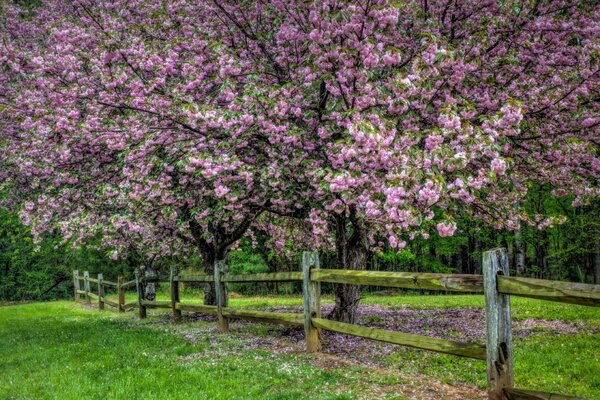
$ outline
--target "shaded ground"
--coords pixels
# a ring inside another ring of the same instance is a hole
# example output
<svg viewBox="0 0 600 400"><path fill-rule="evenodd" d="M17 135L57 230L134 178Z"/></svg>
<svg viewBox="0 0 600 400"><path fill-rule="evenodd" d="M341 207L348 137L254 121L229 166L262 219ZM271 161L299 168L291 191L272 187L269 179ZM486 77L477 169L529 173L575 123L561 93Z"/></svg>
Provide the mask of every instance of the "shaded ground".
<svg viewBox="0 0 600 400"><path fill-rule="evenodd" d="M395 394L411 399L485 399L485 391L475 385L440 382L430 377L412 373L401 373L386 362L387 358L403 350L399 346L322 330L322 353L310 355L304 353L304 336L302 326L258 325L254 322L243 320L231 320L231 336L238 338L237 350L262 349L273 355L294 354L304 359L314 366L328 370L361 370L361 389L357 395L370 399L389 398ZM485 318L483 310L477 307L429 309L425 310L411 309L391 309L375 305L361 305L359 316L360 325L459 341L485 343ZM513 323L513 333L516 338L526 338L536 335L571 335L591 331L583 322L568 322L530 318ZM184 339L194 343L208 341L211 345L207 351L187 356L191 359L218 356L209 349L222 348L221 342L229 340L226 335L215 335L216 326L209 326L183 332ZM184 314L184 322L216 322L215 316L198 313ZM266 311L293 313L302 313L302 307L290 306L286 307L262 307ZM163 323L170 322L171 314L161 312L160 319ZM327 315L333 309L331 304L322 305L323 314ZM337 390L355 392L357 388L343 385ZM364 380L364 374L377 378Z"/></svg>

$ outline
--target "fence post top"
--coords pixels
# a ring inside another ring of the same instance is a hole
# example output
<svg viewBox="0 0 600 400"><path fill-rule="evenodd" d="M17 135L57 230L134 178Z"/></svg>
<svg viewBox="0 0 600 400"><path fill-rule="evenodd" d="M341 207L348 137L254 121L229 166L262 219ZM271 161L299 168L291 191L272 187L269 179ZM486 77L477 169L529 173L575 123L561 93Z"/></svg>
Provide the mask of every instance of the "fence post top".
<svg viewBox="0 0 600 400"><path fill-rule="evenodd" d="M498 248L493 248L483 252L485 253L483 254L489 253L500 252L500 253L508 251L507 250L507 249L503 247L496 247Z"/></svg>
<svg viewBox="0 0 600 400"><path fill-rule="evenodd" d="M88 271L84 271L84 277L89 277L89 272Z"/></svg>
<svg viewBox="0 0 600 400"><path fill-rule="evenodd" d="M302 261L303 265L308 265L306 266L318 268L319 266L319 259L318 252L316 251L304 251L302 255Z"/></svg>

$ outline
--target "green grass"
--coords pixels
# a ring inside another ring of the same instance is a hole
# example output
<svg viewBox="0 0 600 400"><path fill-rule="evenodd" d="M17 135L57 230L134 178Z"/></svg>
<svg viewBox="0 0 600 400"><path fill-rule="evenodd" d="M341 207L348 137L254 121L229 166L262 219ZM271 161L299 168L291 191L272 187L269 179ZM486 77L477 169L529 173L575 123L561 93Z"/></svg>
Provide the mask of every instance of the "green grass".
<svg viewBox="0 0 600 400"><path fill-rule="evenodd" d="M396 352L378 360L394 373L382 376L360 365L322 369L312 365L306 355L294 353L274 354L263 348L247 348L250 339L281 334L277 328L261 324L246 325L229 335L213 333L215 324L200 321L175 326L160 320L152 309L148 320L138 321L133 313L93 312L71 302L53 302L0 307L0 399L119 399L123 398L198 399L336 399L369 398L368 388L410 383L410 377L422 375L438 381L455 384L465 383L485 387L485 362L400 347ZM600 399L600 309L512 297L513 319L536 319L559 320L583 324L588 334L553 335L541 330L532 337L515 339L515 374L517 387L577 395L592 399ZM365 294L363 304L379 304L391 309L410 308L421 309L483 307L483 296L466 295L438 296L399 295L389 296ZM230 301L232 307L301 306L302 300L300 296L234 297ZM187 292L182 300L200 302L200 297ZM193 343L183 337L190 332L198 334L199 339ZM324 296L324 304L332 301L331 296ZM161 293L158 298L168 299Z"/></svg>
<svg viewBox="0 0 600 400"><path fill-rule="evenodd" d="M292 355L279 355L265 354L264 350L231 351L240 345L236 338L220 343L216 353L207 340L193 345L175 333L180 327L134 321L131 315L123 316L107 311L100 313L82 309L80 305L62 302L0 307L0 399L248 399L350 399L326 389L336 385L340 376L311 366L298 360Z"/></svg>
<svg viewBox="0 0 600 400"><path fill-rule="evenodd" d="M580 335L535 336L530 338L515 340L515 387L565 394L577 395L589 399L600 399L600 353L596 350L600 341L600 334ZM469 383L485 389L486 381L486 366L484 361L473 360L411 349L403 349L381 360L390 368L395 368L402 373L421 373L445 383Z"/></svg>

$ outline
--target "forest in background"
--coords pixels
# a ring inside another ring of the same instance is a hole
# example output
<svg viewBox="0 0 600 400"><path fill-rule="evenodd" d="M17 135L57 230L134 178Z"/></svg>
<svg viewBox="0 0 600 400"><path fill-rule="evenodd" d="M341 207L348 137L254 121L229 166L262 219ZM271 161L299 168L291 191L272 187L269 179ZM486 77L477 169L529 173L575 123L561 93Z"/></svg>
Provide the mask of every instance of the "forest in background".
<svg viewBox="0 0 600 400"><path fill-rule="evenodd" d="M508 248L511 262L512 275L600 284L600 205L597 201L587 206L572 207L570 198L557 198L550 195L548 188L540 187L530 191L527 203L522 205L533 212L552 215L563 215L567 217L566 223L541 230L534 227L522 226L520 234L495 229L470 220L466 216L459 221L459 229L453 237L432 236L428 240L416 239L400 252L392 251L369 255L367 269L383 271L402 271L481 274L481 252L497 246ZM72 244L63 240L58 233L54 235L45 234L41 243L34 243L27 227L22 224L17 216L0 208L0 301L52 300L71 296L72 269L87 270L92 274L103 273L105 277L115 278L118 274L130 277L144 261L133 252L126 259L112 260L108 251L94 246L73 248ZM267 237L258 235L253 246L248 238L244 238L236 250L229 255L230 271L235 274L290 271L299 269L299 253L292 259L278 256L266 246ZM261 294L290 293L300 289L288 284L267 284L253 285L233 284L230 289L245 294L256 292ZM201 271L200 256L194 255L188 258L164 258L156 263L158 270L166 274L172 265L181 270ZM321 254L323 268L335 266L335 251ZM522 271L514 270L520 248L524 255L524 267Z"/></svg>

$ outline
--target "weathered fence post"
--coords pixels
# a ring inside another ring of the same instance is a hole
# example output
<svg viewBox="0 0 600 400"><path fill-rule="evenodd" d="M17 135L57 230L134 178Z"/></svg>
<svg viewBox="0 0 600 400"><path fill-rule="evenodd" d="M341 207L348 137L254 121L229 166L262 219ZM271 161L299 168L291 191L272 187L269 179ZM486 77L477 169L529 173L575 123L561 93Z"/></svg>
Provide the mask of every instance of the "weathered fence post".
<svg viewBox="0 0 600 400"><path fill-rule="evenodd" d="M146 312L146 308L143 304L144 296L144 290L140 277L139 271L137 269L135 272L135 278L138 297L138 314L140 319L146 318L147 314Z"/></svg>
<svg viewBox="0 0 600 400"><path fill-rule="evenodd" d="M173 317L173 322L177 323L181 321L181 315L182 317L181 311L176 308L178 302L180 302L179 287L179 282L175 279L177 270L173 267L171 267L170 272L170 281L171 297L171 301Z"/></svg>
<svg viewBox="0 0 600 400"><path fill-rule="evenodd" d="M226 268L226 264L224 260L220 260L215 262L214 267L214 282L216 291L217 309L217 313L219 329L221 332L225 333L229 331L229 318L223 315L222 309L228 306L227 290L225 282L221 282L221 277L227 272Z"/></svg>
<svg viewBox="0 0 600 400"><path fill-rule="evenodd" d="M314 251L310 252L305 251L302 256L303 284L304 310L304 324L306 348L307 352L316 352L321 350L320 334L319 329L312 325L311 318L321 318L320 305L320 282L311 281L310 277L311 269L317 269L320 267L318 253Z"/></svg>
<svg viewBox="0 0 600 400"><path fill-rule="evenodd" d="M488 385L488 396L490 400L503 400L507 397L503 394L503 388L512 388L514 384L513 363L513 351L510 306L509 296L498 293L497 287L498 275L508 276L509 272L507 253L506 249L494 249L483 253L483 267L487 336L487 363Z"/></svg>
<svg viewBox="0 0 600 400"><path fill-rule="evenodd" d="M121 276L118 276L117 281L118 301L118 311L120 312L124 312L125 296L125 289L123 286L124 282L124 278L121 274Z"/></svg>
<svg viewBox="0 0 600 400"><path fill-rule="evenodd" d="M73 272L74 286L74 296L75 302L79 302L80 300L80 296L79 292L80 288L80 283L78 274L78 270L74 270Z"/></svg>
<svg viewBox="0 0 600 400"><path fill-rule="evenodd" d="M97 278L98 282L98 304L99 310L104 310L104 303L103 299L104 293L103 278L103 274L98 274Z"/></svg>
<svg viewBox="0 0 600 400"><path fill-rule="evenodd" d="M91 299L89 295L90 291L89 274L89 272L88 271L84 271L84 289L85 293L86 301L88 304L91 304Z"/></svg>

